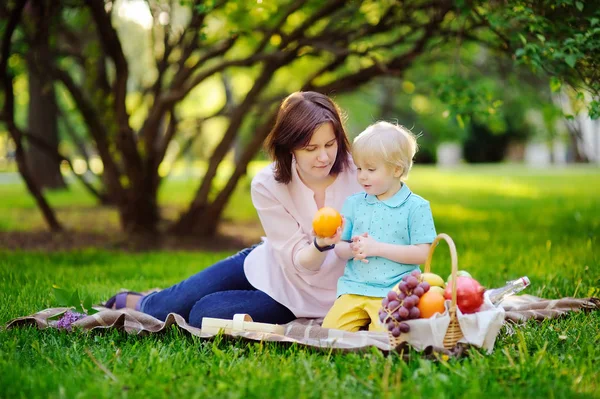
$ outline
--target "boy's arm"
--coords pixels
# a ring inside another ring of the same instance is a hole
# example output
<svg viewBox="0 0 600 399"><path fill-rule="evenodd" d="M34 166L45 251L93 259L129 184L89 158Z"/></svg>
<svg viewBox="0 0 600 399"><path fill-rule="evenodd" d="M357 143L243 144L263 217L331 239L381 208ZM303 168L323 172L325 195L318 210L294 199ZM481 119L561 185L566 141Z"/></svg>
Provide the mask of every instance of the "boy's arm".
<svg viewBox="0 0 600 399"><path fill-rule="evenodd" d="M425 264L431 244L402 245L382 243L377 242L374 249L374 256L377 256L389 259L395 262L407 264Z"/></svg>
<svg viewBox="0 0 600 399"><path fill-rule="evenodd" d="M354 237L354 247L353 254L355 259L368 262L368 257L379 256L399 263L412 264L422 264L426 261L431 244L421 244L407 245L391 244L379 242L369 236Z"/></svg>
<svg viewBox="0 0 600 399"><path fill-rule="evenodd" d="M423 202L411 210L409 218L409 232L410 240L412 244L406 245L382 243L377 241L370 236L353 238L355 259L359 259L365 261L367 257L374 256L378 256L386 258L399 263L412 264L422 264L426 262L431 243L435 239L436 235L432 213L428 202Z"/></svg>
<svg viewBox="0 0 600 399"><path fill-rule="evenodd" d="M344 260L348 260L353 258L352 242L350 239L354 221L354 209L352 197L349 197L344 203L342 209L343 220L342 227L342 233L339 242L336 243L334 250L338 257Z"/></svg>

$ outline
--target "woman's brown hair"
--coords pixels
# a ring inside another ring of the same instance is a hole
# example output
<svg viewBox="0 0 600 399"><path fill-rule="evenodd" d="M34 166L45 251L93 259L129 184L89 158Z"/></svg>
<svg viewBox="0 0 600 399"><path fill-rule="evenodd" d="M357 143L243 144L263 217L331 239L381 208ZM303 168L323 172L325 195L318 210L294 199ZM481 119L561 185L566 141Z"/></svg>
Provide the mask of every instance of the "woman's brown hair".
<svg viewBox="0 0 600 399"><path fill-rule="evenodd" d="M344 167L348 166L350 145L342 120L338 106L328 97L320 93L307 91L293 93L286 98L280 106L275 124L265 142L265 148L274 160L275 164L275 181L286 184L291 181L292 173L292 151L301 148L306 147L309 143L313 133L322 123L331 123L334 131L338 146L336 160L330 172L334 175L342 171Z"/></svg>

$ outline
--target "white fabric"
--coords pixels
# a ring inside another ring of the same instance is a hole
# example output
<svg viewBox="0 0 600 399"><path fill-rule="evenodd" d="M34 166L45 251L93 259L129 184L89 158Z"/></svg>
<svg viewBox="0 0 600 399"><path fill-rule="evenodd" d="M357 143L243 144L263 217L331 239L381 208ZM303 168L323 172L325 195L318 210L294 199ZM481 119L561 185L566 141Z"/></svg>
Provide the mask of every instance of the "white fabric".
<svg viewBox="0 0 600 399"><path fill-rule="evenodd" d="M482 307L478 312L471 314L463 314L457 307L457 318L464 337L457 342L466 343L485 349L489 354L493 351L495 340L504 322L505 312L502 307L496 307L486 298ZM401 335L406 341L418 350L423 350L428 346L443 347L443 341L450 322L449 309L451 301L447 299L445 303L446 311L442 314L437 314L427 319L419 319L407 321L410 326L410 332Z"/></svg>

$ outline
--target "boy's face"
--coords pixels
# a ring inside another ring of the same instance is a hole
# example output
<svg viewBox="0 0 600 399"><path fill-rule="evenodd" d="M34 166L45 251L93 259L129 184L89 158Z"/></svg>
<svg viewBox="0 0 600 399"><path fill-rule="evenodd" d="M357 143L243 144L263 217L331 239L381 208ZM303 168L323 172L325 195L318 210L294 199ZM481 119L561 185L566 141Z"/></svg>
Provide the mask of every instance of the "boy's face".
<svg viewBox="0 0 600 399"><path fill-rule="evenodd" d="M375 159L360 159L355 161L357 168L357 179L367 194L374 195L380 200L385 200L390 198L397 193L401 186L401 181L400 179L402 171L400 167L387 165L384 161Z"/></svg>

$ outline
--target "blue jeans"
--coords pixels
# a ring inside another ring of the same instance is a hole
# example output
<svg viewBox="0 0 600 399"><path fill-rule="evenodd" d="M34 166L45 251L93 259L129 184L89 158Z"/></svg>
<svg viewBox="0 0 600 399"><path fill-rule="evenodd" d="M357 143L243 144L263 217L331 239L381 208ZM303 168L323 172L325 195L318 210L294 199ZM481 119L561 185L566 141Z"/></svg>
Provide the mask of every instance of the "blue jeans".
<svg viewBox="0 0 600 399"><path fill-rule="evenodd" d="M257 322L284 324L296 319L295 315L285 306L277 302L265 293L256 289L248 282L243 269L244 260L254 247L243 250L199 272L185 280L171 287L155 293L150 294L142 298L139 307L141 311L163 321L169 313L176 313L182 316L194 327L201 327L202 317L230 319L237 313L247 313Z"/></svg>

